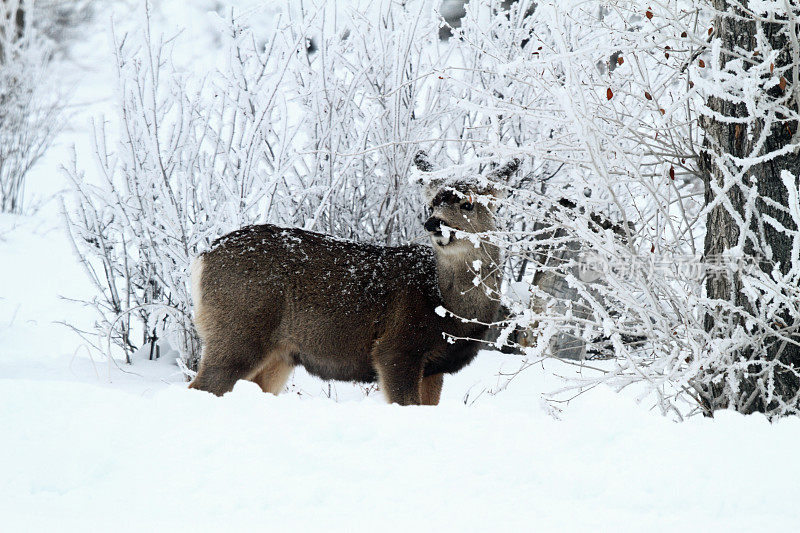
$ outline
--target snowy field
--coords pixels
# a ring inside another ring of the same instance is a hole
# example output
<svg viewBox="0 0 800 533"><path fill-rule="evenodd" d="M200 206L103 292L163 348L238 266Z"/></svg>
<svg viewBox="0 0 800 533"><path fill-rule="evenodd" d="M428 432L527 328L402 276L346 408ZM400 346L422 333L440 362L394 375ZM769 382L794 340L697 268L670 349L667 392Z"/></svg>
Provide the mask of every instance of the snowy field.
<svg viewBox="0 0 800 533"><path fill-rule="evenodd" d="M800 439L800 420L787 418L771 425L762 417L720 411L713 420L695 417L679 425L626 394L598 387L563 403L547 403L545 397L581 369L549 360L507 379L520 365L519 357L485 350L470 367L446 379L441 404L436 407L398 407L348 384L327 385L298 370L290 382L289 391L278 397L263 394L255 384L242 382L222 399L188 388L172 356L151 362L141 353L131 366L107 363L62 322L90 329L95 316L73 300L93 294L63 231L57 197L66 184L58 170L75 142L79 157L89 158L89 118L110 109L111 88L105 36L100 34L76 46L72 63L63 67L66 85L74 87L75 111L66 129L31 178L30 189L44 204L34 216L0 216L0 531L215 531L251 529L297 531L493 531L731 531L794 530L799 522L800 464L795 450ZM202 34L200 21L191 30Z"/></svg>
<svg viewBox="0 0 800 533"><path fill-rule="evenodd" d="M498 374L519 368L517 357L486 351L463 372L447 378L439 407L398 407L341 383L329 399L327 385L299 372L290 383L291 391L279 397L264 395L255 384L242 382L223 399L187 389L174 360L149 361L145 356L120 369L90 354L77 336L57 321L91 324L85 309L60 297L76 297L88 288L57 221L45 215L0 218L0 296L0 527L3 531L164 530L213 530L275 527L287 530L540 530L672 531L685 528L724 531L795 527L798 517L796 502L800 465L793 459L800 436L800 421L791 418L771 425L762 417L720 412L714 420L695 418L678 425L626 396L598 387L566 403L548 407L541 396L561 386L559 377L577 369L552 361L526 369L497 394L508 379Z"/></svg>

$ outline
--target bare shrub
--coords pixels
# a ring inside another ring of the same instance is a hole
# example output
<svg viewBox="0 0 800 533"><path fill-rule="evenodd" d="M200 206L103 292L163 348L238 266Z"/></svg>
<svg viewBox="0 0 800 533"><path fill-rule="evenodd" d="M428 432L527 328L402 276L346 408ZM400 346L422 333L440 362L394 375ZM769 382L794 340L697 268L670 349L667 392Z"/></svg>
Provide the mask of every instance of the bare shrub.
<svg viewBox="0 0 800 533"><path fill-rule="evenodd" d="M0 212L21 213L24 208L26 179L31 169L49 147L59 129L63 105L61 99L48 86L48 71L52 50L50 42L36 29L31 20L29 7L33 3L5 0L0 3Z"/></svg>
<svg viewBox="0 0 800 533"><path fill-rule="evenodd" d="M195 368L199 356L197 340L190 320L189 262L217 237L248 223L268 222L319 230L340 236L385 243L402 242L418 234L420 207L407 176L419 136L427 133L431 122L417 118L422 69L427 69L428 53L420 36L434 31L400 17L389 5L376 7L369 17L357 10L339 13L340 26L330 25L320 11L302 12L276 29L264 47L242 19L232 16L221 23L228 56L226 69L201 79L179 73L170 60L171 41L152 34L148 7L142 34L114 38L119 85L119 140L112 140L104 120L97 124L95 158L104 182L96 185L86 183L75 161L66 170L77 194L65 209L73 243L99 295L88 303L99 312L96 332L81 332L102 351L107 338L129 356L140 342L154 344L165 335L179 351L188 369ZM315 35L316 51L306 47L310 36ZM383 33L367 23L378 23Z"/></svg>
<svg viewBox="0 0 800 533"><path fill-rule="evenodd" d="M487 237L534 269L527 302L502 297L511 312L505 332L524 326L531 337L522 369L549 354L553 338L566 332L596 351L608 347L609 363L581 364L582 378L567 385L573 391L603 383L622 389L631 386L676 418L730 407L742 412L761 411L772 417L798 413L800 401L799 314L797 305L798 233L797 83L800 60L797 31L800 12L788 3L748 6L737 2L668 3L650 6L631 2L534 4L521 2L509 12L470 4L457 35L483 59L474 70L492 82L465 106L494 116L497 132L510 131L520 123L521 136L506 135L485 149L485 155L512 152L527 157L533 187L511 190L503 206L515 224L506 232ZM546 290L536 278L544 274L561 281L562 295ZM558 172L535 173L541 165L558 168Z"/></svg>

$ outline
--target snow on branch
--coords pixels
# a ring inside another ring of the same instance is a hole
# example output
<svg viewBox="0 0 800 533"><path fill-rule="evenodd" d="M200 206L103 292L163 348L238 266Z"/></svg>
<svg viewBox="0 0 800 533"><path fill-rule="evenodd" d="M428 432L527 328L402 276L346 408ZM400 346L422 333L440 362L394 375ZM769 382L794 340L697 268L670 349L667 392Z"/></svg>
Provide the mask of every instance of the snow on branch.
<svg viewBox="0 0 800 533"><path fill-rule="evenodd" d="M420 236L422 204L407 176L420 138L438 138L436 122L444 119L435 109L437 92L426 85L441 58L436 50L435 21L423 2L403 9L386 2L363 11L342 9L334 5L294 11L288 19L277 19L266 45L254 36L246 18L233 15L219 23L227 56L224 69L200 78L180 72L171 61L174 38L161 36L153 29L149 3L139 33L114 36L118 113L112 120L99 119L95 126L95 160L103 183L89 184L74 161L66 170L76 193L64 207L72 239L99 296L88 303L98 309L98 329L104 338L106 331L127 357L139 346L167 338L179 351L188 369L197 367L199 344L191 322L191 296L188 289L189 265L215 238L244 225L263 222L302 227L344 237L389 244L403 242ZM108 131L109 123L119 128L116 136Z"/></svg>
<svg viewBox="0 0 800 533"><path fill-rule="evenodd" d="M60 127L64 101L48 85L48 70L54 46L40 30L41 23L52 22L47 19L48 12L33 10L33 3L20 0L0 1L0 212L22 213L24 208L26 179L31 169L49 147Z"/></svg>

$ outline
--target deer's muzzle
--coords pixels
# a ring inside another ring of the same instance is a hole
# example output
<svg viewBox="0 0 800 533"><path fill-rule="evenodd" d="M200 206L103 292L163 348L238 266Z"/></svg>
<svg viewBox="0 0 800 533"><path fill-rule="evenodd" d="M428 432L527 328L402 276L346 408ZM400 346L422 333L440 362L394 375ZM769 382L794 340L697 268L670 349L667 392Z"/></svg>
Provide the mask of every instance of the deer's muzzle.
<svg viewBox="0 0 800 533"><path fill-rule="evenodd" d="M437 217L429 217L424 224L424 227L426 231L433 233L441 232L441 228L442 220Z"/></svg>

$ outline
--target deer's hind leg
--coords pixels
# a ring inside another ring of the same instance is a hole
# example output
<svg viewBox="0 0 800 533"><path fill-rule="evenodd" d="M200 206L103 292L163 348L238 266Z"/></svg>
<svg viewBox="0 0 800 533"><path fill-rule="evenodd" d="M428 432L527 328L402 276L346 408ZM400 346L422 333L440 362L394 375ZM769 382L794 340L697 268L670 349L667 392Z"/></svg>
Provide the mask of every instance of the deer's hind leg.
<svg viewBox="0 0 800 533"><path fill-rule="evenodd" d="M222 335L210 335L206 340L197 375L188 387L210 392L218 396L230 391L238 379L248 379L258 372L264 364L265 352L259 341L250 339L243 335L238 335L231 331Z"/></svg>
<svg viewBox="0 0 800 533"><path fill-rule="evenodd" d="M250 379L261 387L264 392L278 395L283 389L290 376L294 366L286 361L285 352L276 350L270 353L267 357L264 366L253 375Z"/></svg>

